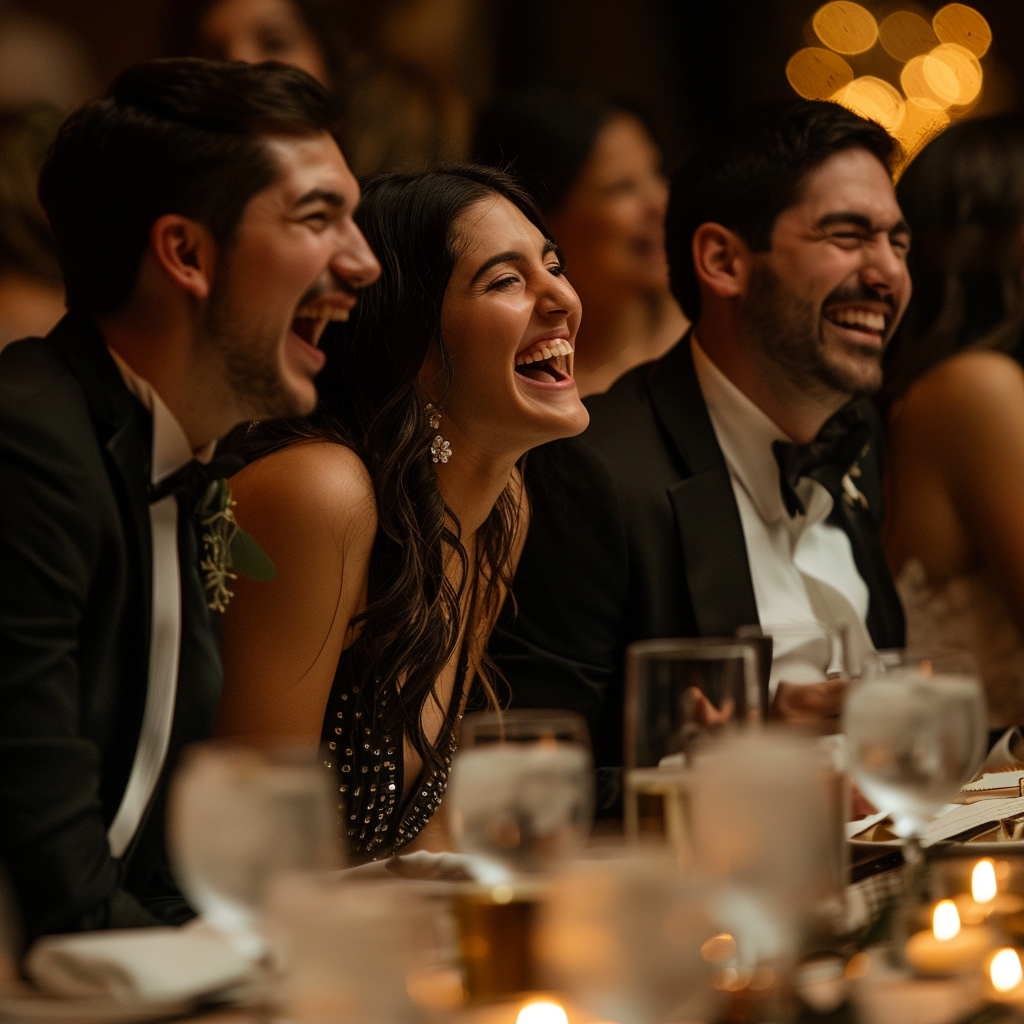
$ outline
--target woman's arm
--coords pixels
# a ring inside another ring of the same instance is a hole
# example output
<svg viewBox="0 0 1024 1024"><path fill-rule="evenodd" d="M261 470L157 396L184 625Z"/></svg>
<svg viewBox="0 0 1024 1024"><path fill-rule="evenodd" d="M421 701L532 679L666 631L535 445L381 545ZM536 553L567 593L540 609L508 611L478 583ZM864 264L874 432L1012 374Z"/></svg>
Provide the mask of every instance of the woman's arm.
<svg viewBox="0 0 1024 1024"><path fill-rule="evenodd" d="M238 523L256 539L276 567L276 577L268 583L237 579L233 585L235 594L223 619L222 642L225 683L217 730L220 735L267 739L319 740L325 708L341 652L351 641L350 620L364 607L369 559L377 523L372 485L365 467L351 450L330 442L301 442L254 462L231 479Z"/></svg>

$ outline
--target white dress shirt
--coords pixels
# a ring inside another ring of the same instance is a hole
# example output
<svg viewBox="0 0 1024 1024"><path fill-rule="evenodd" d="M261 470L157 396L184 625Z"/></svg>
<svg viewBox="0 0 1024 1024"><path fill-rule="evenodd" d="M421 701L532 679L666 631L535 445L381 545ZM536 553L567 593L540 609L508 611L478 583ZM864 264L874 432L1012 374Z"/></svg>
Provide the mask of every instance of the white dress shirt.
<svg viewBox="0 0 1024 1024"><path fill-rule="evenodd" d="M857 570L848 536L843 530L825 522L833 507L833 499L824 486L809 478L801 478L795 489L807 513L790 518L781 494L779 468L771 446L775 440L792 440L713 363L692 335L691 346L697 376L715 433L728 467L742 525L759 619L763 628L821 622L845 631L848 656L854 666L873 645L865 623L869 598L868 588ZM822 679L818 654L802 658L796 639L780 642L776 637L772 676L772 691L779 677L794 682L810 682Z"/></svg>
<svg viewBox="0 0 1024 1024"><path fill-rule="evenodd" d="M138 745L122 801L108 831L108 839L113 857L122 857L138 828L157 782L166 757L174 714L181 641L181 585L177 538L178 526L176 495L171 494L149 505L152 539L152 620L146 701ZM212 458L215 446L213 442L196 454L191 450L186 434L176 418L149 383L137 375L115 351L109 349L127 387L153 416L151 484L156 485L195 458L206 463Z"/></svg>

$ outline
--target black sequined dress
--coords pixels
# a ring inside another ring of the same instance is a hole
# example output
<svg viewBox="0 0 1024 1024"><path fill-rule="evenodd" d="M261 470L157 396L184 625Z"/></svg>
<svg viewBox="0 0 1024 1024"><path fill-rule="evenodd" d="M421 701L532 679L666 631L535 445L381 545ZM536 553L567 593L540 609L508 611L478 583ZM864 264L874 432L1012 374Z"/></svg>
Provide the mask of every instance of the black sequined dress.
<svg viewBox="0 0 1024 1024"><path fill-rule="evenodd" d="M325 713L321 741L327 751L326 764L337 773L341 833L353 857L359 861L387 857L415 838L428 822L443 798L457 742L467 667L465 655L460 658L446 720L436 743L442 759L436 770L425 767L410 794L401 793L404 772L402 731L387 731L382 719L390 701L395 699L395 688L368 685L366 676L359 671L359 643L358 639L340 658Z"/></svg>

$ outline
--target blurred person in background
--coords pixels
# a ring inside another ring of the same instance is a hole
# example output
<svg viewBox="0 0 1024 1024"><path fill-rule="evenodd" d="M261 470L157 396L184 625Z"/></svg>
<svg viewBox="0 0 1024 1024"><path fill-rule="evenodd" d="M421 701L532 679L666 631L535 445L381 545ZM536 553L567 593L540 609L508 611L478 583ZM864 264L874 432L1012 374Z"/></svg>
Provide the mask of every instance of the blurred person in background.
<svg viewBox="0 0 1024 1024"><path fill-rule="evenodd" d="M0 347L17 338L47 334L64 313L64 294L59 265L54 251L48 223L37 196L39 174L48 148L63 118L54 107L38 104L19 110L0 110Z"/></svg>
<svg viewBox="0 0 1024 1024"><path fill-rule="evenodd" d="M495 103L480 116L475 139L475 157L483 163L510 168L536 194L566 261L567 273L580 296L585 314L576 355L575 374L582 396L604 392L627 371L640 364L660 358L680 339L688 324L670 290L664 244L664 224L669 190L662 172L662 155L645 120L631 103L570 86L549 86L513 94Z"/></svg>
<svg viewBox="0 0 1024 1024"><path fill-rule="evenodd" d="M992 730L1024 723L1024 526L1024 372L1019 361L1024 351L1024 119L1006 115L955 124L923 150L904 174L896 192L914 236L909 260L915 295L886 359L882 404L888 415L886 550L907 612L908 644L966 648L977 657L985 684Z"/></svg>
<svg viewBox="0 0 1024 1024"><path fill-rule="evenodd" d="M409 61L397 61L366 49L362 40L373 40L363 31L356 38L350 30L343 3L330 0L187 0L174 6L168 41L171 52L255 63L271 60L291 64L308 72L331 92L341 115L340 137L351 168L359 179L393 171L417 171L463 158L468 147L469 115L465 100L450 86Z"/></svg>

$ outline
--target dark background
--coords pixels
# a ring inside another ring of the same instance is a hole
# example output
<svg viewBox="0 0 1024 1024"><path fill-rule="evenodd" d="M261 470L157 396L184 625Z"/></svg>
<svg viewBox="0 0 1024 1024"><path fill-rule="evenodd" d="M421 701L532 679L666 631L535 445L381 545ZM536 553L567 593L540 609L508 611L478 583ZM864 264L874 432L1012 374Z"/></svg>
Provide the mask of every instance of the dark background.
<svg viewBox="0 0 1024 1024"><path fill-rule="evenodd" d="M820 0L476 0L465 5L472 10L473 30L447 70L452 80L478 104L503 87L554 74L627 91L646 104L670 156L677 151L691 126L747 100L793 96L785 77L785 64L794 51L814 40L808 37L810 19ZM0 0L0 8L43 16L67 27L81 39L90 58L94 87L101 90L122 67L161 52L161 27L174 0ZM1019 0L976 0L971 4L987 18L995 34L992 48L983 61L987 82L977 113L1014 109L1024 89L1024 4ZM864 0L879 20L896 9L916 10L928 18L941 4ZM399 7L410 0L337 0L342 7L353 2ZM864 60L851 59L856 72L870 71Z"/></svg>

